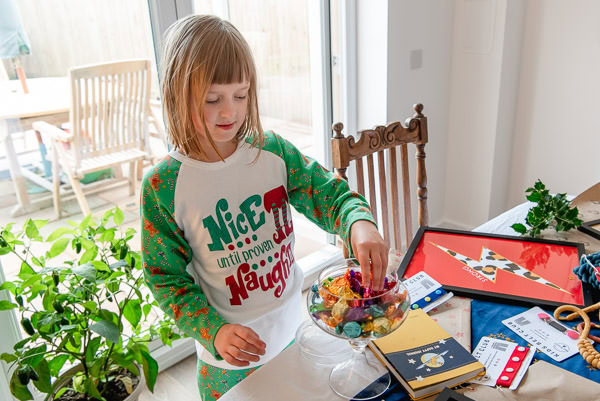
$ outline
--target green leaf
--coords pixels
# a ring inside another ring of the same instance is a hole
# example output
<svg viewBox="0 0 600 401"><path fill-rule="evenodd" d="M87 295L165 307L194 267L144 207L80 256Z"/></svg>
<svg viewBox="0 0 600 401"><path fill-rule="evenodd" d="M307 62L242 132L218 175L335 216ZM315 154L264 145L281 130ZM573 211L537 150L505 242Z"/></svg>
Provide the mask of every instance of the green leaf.
<svg viewBox="0 0 600 401"><path fill-rule="evenodd" d="M11 394L12 393L19 401L33 400L33 397L27 386L21 384L18 378L17 371L15 369L11 378L9 385Z"/></svg>
<svg viewBox="0 0 600 401"><path fill-rule="evenodd" d="M144 315L147 318L152 308L152 305L150 304L144 304L144 306L142 308Z"/></svg>
<svg viewBox="0 0 600 401"><path fill-rule="evenodd" d="M70 234L72 235L76 233L75 230L72 229L68 227L60 227L54 231L47 237L46 242L52 242L66 234Z"/></svg>
<svg viewBox="0 0 600 401"><path fill-rule="evenodd" d="M102 233L100 236L99 240L102 242L109 242L113 240L115 236L115 229L113 228L114 229L109 229Z"/></svg>
<svg viewBox="0 0 600 401"><path fill-rule="evenodd" d="M12 302L5 300L0 300L0 310L8 310L13 309L18 307L17 305L12 303Z"/></svg>
<svg viewBox="0 0 600 401"><path fill-rule="evenodd" d="M96 311L98 307L97 303L94 301L87 301L82 304L83 307L92 312Z"/></svg>
<svg viewBox="0 0 600 401"><path fill-rule="evenodd" d="M124 308L123 313L126 319L131 323L132 327L137 327L142 315L142 311L140 305L140 301L137 299L131 299L126 303Z"/></svg>
<svg viewBox="0 0 600 401"><path fill-rule="evenodd" d="M34 222L30 219L28 219L25 224L25 233L27 237L31 239L35 239L40 238L40 236L39 231Z"/></svg>
<svg viewBox="0 0 600 401"><path fill-rule="evenodd" d="M43 393L49 393L52 389L50 372L48 362L43 358L37 365L34 369L40 379L33 381L34 386Z"/></svg>
<svg viewBox="0 0 600 401"><path fill-rule="evenodd" d="M158 371L158 365L157 363L146 350L140 350L142 358L142 363L144 374L148 388L152 393L156 382Z"/></svg>
<svg viewBox="0 0 600 401"><path fill-rule="evenodd" d="M89 326L89 329L110 341L118 345L120 338L120 331L118 327L113 322L105 320L101 320Z"/></svg>
<svg viewBox="0 0 600 401"><path fill-rule="evenodd" d="M124 215L122 211L117 207L115 207L115 209L113 219L116 225L119 226L121 225L124 219Z"/></svg>
<svg viewBox="0 0 600 401"><path fill-rule="evenodd" d="M535 189L539 191L541 191L545 189L546 188L544 184L539 179L535 182L534 187Z"/></svg>
<svg viewBox="0 0 600 401"><path fill-rule="evenodd" d="M80 259L79 263L81 264L85 264L89 262L96 257L97 253L97 249L94 248L86 250Z"/></svg>
<svg viewBox="0 0 600 401"><path fill-rule="evenodd" d="M79 230L82 232L86 230L89 226L91 222L92 216L91 214L88 214L81 222L79 225Z"/></svg>
<svg viewBox="0 0 600 401"><path fill-rule="evenodd" d="M6 281L1 284L0 285L0 290L7 290L11 292L13 294L16 287L14 283L9 281Z"/></svg>
<svg viewBox="0 0 600 401"><path fill-rule="evenodd" d="M15 355L8 353L5 352L0 355L0 360L2 360L8 363L12 362L18 359Z"/></svg>
<svg viewBox="0 0 600 401"><path fill-rule="evenodd" d="M96 278L96 270L94 266L90 263L85 263L87 264L80 265L72 268L73 273L77 275L81 276L92 282L95 282Z"/></svg>
<svg viewBox="0 0 600 401"><path fill-rule="evenodd" d="M61 238L53 242L53 243L49 252L48 253L48 258L53 258L61 254L66 248L71 239L68 238Z"/></svg>
<svg viewBox="0 0 600 401"><path fill-rule="evenodd" d="M22 261L20 271L17 276L24 281L33 275L36 274L34 270L26 263Z"/></svg>
<svg viewBox="0 0 600 401"><path fill-rule="evenodd" d="M98 260L93 260L95 261L91 261L92 265L94 266L96 270L110 272L110 269L107 264L103 262Z"/></svg>
<svg viewBox="0 0 600 401"><path fill-rule="evenodd" d="M24 356L21 362L28 364L34 367L43 359L47 348L46 343L39 346L28 350L22 355Z"/></svg>
<svg viewBox="0 0 600 401"><path fill-rule="evenodd" d="M97 399L102 401L106 401L106 399L102 396L97 388L93 378L89 377L91 378L87 378L85 385L88 394L93 397Z"/></svg>
<svg viewBox="0 0 600 401"><path fill-rule="evenodd" d="M90 240L85 238L82 238L80 239L83 249L88 250L97 248L94 242Z"/></svg>
<svg viewBox="0 0 600 401"><path fill-rule="evenodd" d="M49 369L51 376L57 377L65 363L68 359L70 355L64 354L60 355L59 355L54 358L48 363Z"/></svg>
<svg viewBox="0 0 600 401"><path fill-rule="evenodd" d="M514 224L510 227L515 231L523 235L524 234L527 232L527 229L525 225L518 223Z"/></svg>
<svg viewBox="0 0 600 401"><path fill-rule="evenodd" d="M16 287L14 283L9 281L6 281L1 284L0 285L0 290L7 290L11 292L13 294Z"/></svg>
<svg viewBox="0 0 600 401"><path fill-rule="evenodd" d="M89 341L85 354L85 356L88 361L93 361L96 357L96 353L98 350L100 346L102 341L102 337L96 337Z"/></svg>
<svg viewBox="0 0 600 401"><path fill-rule="evenodd" d="M532 193L526 197L527 199L528 200L532 202L538 202L541 200L541 196L540 193L536 192L534 192Z"/></svg>

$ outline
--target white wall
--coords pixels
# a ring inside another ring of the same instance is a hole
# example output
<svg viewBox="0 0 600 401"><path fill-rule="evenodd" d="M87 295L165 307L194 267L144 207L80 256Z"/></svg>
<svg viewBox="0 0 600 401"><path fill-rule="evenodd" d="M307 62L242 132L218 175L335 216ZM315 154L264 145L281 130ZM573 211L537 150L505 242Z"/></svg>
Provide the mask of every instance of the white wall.
<svg viewBox="0 0 600 401"><path fill-rule="evenodd" d="M524 190L539 177L551 191L577 194L600 181L600 2L593 0L562 1L556 0L529 0L527 4L518 106L515 129L515 138L512 153L511 185L507 207L522 202L524 198Z"/></svg>
<svg viewBox="0 0 600 401"><path fill-rule="evenodd" d="M600 111L600 2L592 0L561 1L557 0L488 0L420 1L357 1L358 113L358 128L363 129L385 121L403 120L410 114L412 103L423 102L429 121L429 142L426 147L430 218L430 224L470 229L525 200L523 191L540 177L552 191L577 194L600 180ZM414 50L422 50L422 67L410 68L410 53Z"/></svg>
<svg viewBox="0 0 600 401"><path fill-rule="evenodd" d="M451 76L450 113L448 142L445 221L459 227L470 228L480 224L504 210L510 164L510 150L512 146L514 113L518 89L518 66L520 55L523 3L512 0L457 0L454 25Z"/></svg>
<svg viewBox="0 0 600 401"><path fill-rule="evenodd" d="M453 2L442 2L430 0L417 2L412 1L360 0L357 4L357 129L366 129L386 122L403 121L414 114L412 107L415 103L424 103L424 114L428 116L429 142L425 147L428 182L428 204L430 225L438 225L443 221L445 188L446 153L448 116L450 51L452 42L452 30L454 6ZM410 169L412 175L411 188L414 192L416 187L415 154L416 150L413 146L409 151ZM410 53L421 50L422 62L421 67L411 68ZM413 206L413 223L417 225L416 200Z"/></svg>

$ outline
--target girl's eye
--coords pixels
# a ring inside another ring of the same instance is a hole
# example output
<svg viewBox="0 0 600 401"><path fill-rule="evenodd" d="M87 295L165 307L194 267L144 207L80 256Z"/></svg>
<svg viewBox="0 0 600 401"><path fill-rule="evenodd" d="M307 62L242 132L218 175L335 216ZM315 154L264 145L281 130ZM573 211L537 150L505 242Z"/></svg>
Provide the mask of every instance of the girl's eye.
<svg viewBox="0 0 600 401"><path fill-rule="evenodd" d="M246 99L247 95L243 95L245 96L236 96L237 99L242 100Z"/></svg>
<svg viewBox="0 0 600 401"><path fill-rule="evenodd" d="M218 101L218 99L210 100L208 99L207 98L206 103L211 104L216 104Z"/></svg>

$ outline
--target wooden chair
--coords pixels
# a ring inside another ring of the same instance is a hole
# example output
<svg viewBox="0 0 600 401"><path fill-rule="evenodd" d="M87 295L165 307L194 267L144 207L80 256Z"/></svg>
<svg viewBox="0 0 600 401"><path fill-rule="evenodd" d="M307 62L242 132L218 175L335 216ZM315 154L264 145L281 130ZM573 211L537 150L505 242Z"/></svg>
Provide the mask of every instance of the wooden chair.
<svg viewBox="0 0 600 401"><path fill-rule="evenodd" d="M125 181L129 181L130 195L134 195L137 177L140 173L143 160L149 158L148 147L148 117L151 80L149 60L138 59L105 63L72 68L69 72L72 99L69 132L43 121L34 122L33 128L52 139L53 197L55 211L58 218L61 214L60 204L61 192L65 192L65 188L61 188L59 173L60 168L64 171L81 209L84 215L90 214L90 210L84 194L105 190L121 184ZM80 182L84 175L112 167L116 176L111 179L85 185ZM123 177L121 164L129 164L129 177Z"/></svg>
<svg viewBox="0 0 600 401"><path fill-rule="evenodd" d="M386 126L378 126L373 129L360 131L358 141L352 136L347 137L342 134L343 124L339 122L333 125L334 136L331 140L333 166L339 176L347 181L346 170L353 160L356 168L358 192L369 200L372 213L383 228L383 236L390 246L398 250L402 249L401 236L400 199L398 186L398 173L402 175L404 231L406 249L413 238L412 223L411 192L410 187L407 144L416 144L416 173L418 208L418 221L420 226L424 226L428 223L425 157L424 147L428 140L427 119L422 113L423 104L414 105L415 115L407 119L404 126L399 122L394 122ZM369 194L365 194L364 160L366 158L368 186ZM398 149L400 154L400 164L397 160ZM343 247L346 258L347 256L347 247ZM391 204L388 203L388 192L391 198ZM374 162L375 153L377 157L377 166ZM375 186L379 185L379 197ZM378 209L381 213L381 222L378 216ZM389 235L393 233L393 243ZM390 210L392 215L391 222L389 218ZM378 170L377 179L375 169Z"/></svg>

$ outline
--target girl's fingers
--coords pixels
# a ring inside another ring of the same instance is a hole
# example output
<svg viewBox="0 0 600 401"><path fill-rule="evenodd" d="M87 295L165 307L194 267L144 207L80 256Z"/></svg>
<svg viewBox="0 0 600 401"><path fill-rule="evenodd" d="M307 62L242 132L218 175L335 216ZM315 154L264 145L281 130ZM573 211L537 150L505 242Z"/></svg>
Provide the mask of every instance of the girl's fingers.
<svg viewBox="0 0 600 401"><path fill-rule="evenodd" d="M371 281L371 264L368 252L364 252L356 250L357 255L356 256L358 260L359 264L361 268L362 280L362 286L366 288L370 288L372 284Z"/></svg>
<svg viewBox="0 0 600 401"><path fill-rule="evenodd" d="M259 347L247 341L240 337L237 337L232 340L232 344L237 348L248 353L249 353L257 355L264 355L265 351L264 347Z"/></svg>
<svg viewBox="0 0 600 401"><path fill-rule="evenodd" d="M240 340L244 342L240 347L240 348L253 353L261 355L265 353L266 344L261 340L258 334L248 327L244 326L239 326L239 329L235 333Z"/></svg>
<svg viewBox="0 0 600 401"><path fill-rule="evenodd" d="M381 254L377 252L373 252L371 256L372 264L371 268L372 270L373 281L372 285L374 290L378 291L383 288L383 283L385 275L385 269L383 266L383 262L381 256Z"/></svg>

